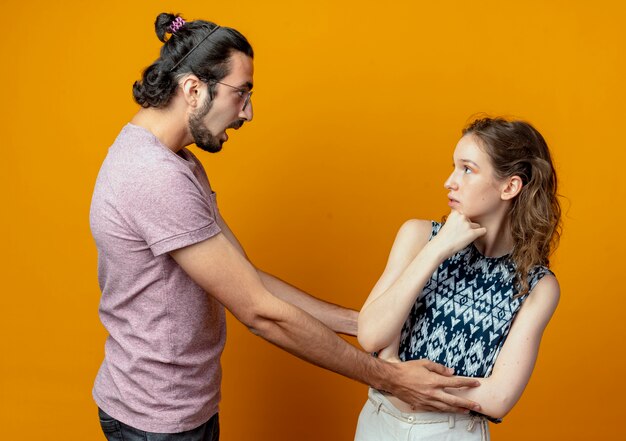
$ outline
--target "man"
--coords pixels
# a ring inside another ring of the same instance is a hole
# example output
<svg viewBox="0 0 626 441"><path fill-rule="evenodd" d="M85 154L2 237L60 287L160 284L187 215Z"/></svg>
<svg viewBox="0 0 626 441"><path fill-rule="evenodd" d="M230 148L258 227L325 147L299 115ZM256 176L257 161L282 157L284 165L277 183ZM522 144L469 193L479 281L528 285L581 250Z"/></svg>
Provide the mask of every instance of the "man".
<svg viewBox="0 0 626 441"><path fill-rule="evenodd" d="M136 82L133 89L135 99L142 107L113 143L99 173L93 195L90 220L99 255L99 280L102 292L100 317L109 334L105 348L105 357L94 386L93 396L99 407L101 425L108 439L144 439L151 433L163 434L157 439L178 440L215 440L219 437L218 409L221 373L219 361L225 339L224 306L254 333L307 361L395 395L419 408L459 411L470 408L477 409L476 404L444 393L444 387L477 386L476 380L456 378L442 366L425 360L393 364L380 361L346 343L334 333L356 334L356 312L321 301L254 267L217 209L216 200L202 165L186 147L193 142L204 151L217 152L228 139L227 129L237 129L252 119L253 51L246 39L237 31L200 20L186 23L182 18L169 14L160 14L155 25L159 39L164 42L160 57L144 71L142 82Z"/></svg>

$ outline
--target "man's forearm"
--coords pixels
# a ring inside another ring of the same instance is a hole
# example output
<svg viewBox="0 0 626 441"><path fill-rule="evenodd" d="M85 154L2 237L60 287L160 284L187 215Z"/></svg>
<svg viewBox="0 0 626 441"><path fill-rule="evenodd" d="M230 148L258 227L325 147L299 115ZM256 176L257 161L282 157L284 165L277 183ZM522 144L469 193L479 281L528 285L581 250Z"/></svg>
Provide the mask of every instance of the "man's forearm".
<svg viewBox="0 0 626 441"><path fill-rule="evenodd" d="M357 322L358 312L353 310L320 300L279 279L256 268L255 268L265 288L275 296L309 313L334 331L349 335L356 336L357 330ZM222 217L218 221L224 235L235 248L243 256L249 261L243 248Z"/></svg>
<svg viewBox="0 0 626 441"><path fill-rule="evenodd" d="M443 366L424 360L401 363L389 363L371 356L346 342L317 320L300 309L276 299L272 301L264 302L247 324L250 330L261 337L306 361L381 390L386 390L404 401L415 405L420 408L459 412L466 408L473 407L475 403L445 393L442 387L465 387L477 385L475 379L445 378L442 374L450 375Z"/></svg>
<svg viewBox="0 0 626 441"><path fill-rule="evenodd" d="M305 311L334 331L340 333L356 336L358 312L332 303L326 302L310 295L274 276L257 269L258 274L267 290L280 299L293 305Z"/></svg>
<svg viewBox="0 0 626 441"><path fill-rule="evenodd" d="M387 364L375 359L342 339L316 319L307 313L302 308L276 300L265 304L262 309L258 310L259 314L248 326L252 332L306 361L371 386L376 387L382 387L387 385L387 376L392 373Z"/></svg>

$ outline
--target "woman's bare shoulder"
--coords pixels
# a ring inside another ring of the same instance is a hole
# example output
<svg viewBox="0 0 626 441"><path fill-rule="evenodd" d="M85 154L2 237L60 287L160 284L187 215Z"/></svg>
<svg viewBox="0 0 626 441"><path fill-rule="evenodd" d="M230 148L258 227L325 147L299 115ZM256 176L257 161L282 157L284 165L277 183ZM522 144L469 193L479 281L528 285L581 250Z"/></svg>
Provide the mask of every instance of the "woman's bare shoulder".
<svg viewBox="0 0 626 441"><path fill-rule="evenodd" d="M409 219L403 223L398 232L394 244L394 248L403 250L404 253L408 253L414 257L425 245L428 241L432 232L432 221L419 219Z"/></svg>

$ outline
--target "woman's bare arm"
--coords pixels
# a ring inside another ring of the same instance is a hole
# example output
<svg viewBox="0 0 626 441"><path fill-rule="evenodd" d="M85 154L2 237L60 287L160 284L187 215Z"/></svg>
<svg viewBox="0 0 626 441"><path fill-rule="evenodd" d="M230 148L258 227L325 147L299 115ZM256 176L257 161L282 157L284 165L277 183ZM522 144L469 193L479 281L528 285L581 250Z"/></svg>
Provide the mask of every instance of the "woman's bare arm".
<svg viewBox="0 0 626 441"><path fill-rule="evenodd" d="M478 402L481 406L483 414L496 418L502 418L508 413L520 398L529 380L536 361L542 335L557 306L560 295L559 283L553 275L546 275L540 280L524 302L513 323L510 331L497 359L491 376L487 378L478 378L481 384L478 388L459 390L449 390L452 394Z"/></svg>
<svg viewBox="0 0 626 441"><path fill-rule="evenodd" d="M439 264L452 254L466 246L478 237L484 234L486 230L471 222L465 216L453 210L438 235L429 242L431 221L411 220L402 225L391 250L387 265L380 279L373 289L360 312L358 322L358 339L364 350L372 352L382 350L381 355L392 359L397 352L397 346L402 326L406 320L414 303L428 280Z"/></svg>

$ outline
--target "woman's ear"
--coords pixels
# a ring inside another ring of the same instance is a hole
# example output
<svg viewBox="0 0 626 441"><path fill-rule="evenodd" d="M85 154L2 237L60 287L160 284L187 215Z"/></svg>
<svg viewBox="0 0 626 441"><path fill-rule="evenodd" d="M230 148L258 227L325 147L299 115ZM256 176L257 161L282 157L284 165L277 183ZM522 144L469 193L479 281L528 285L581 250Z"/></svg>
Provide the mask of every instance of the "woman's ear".
<svg viewBox="0 0 626 441"><path fill-rule="evenodd" d="M523 186L523 182L519 176L513 176L506 179L501 191L501 200L511 200L519 194Z"/></svg>

